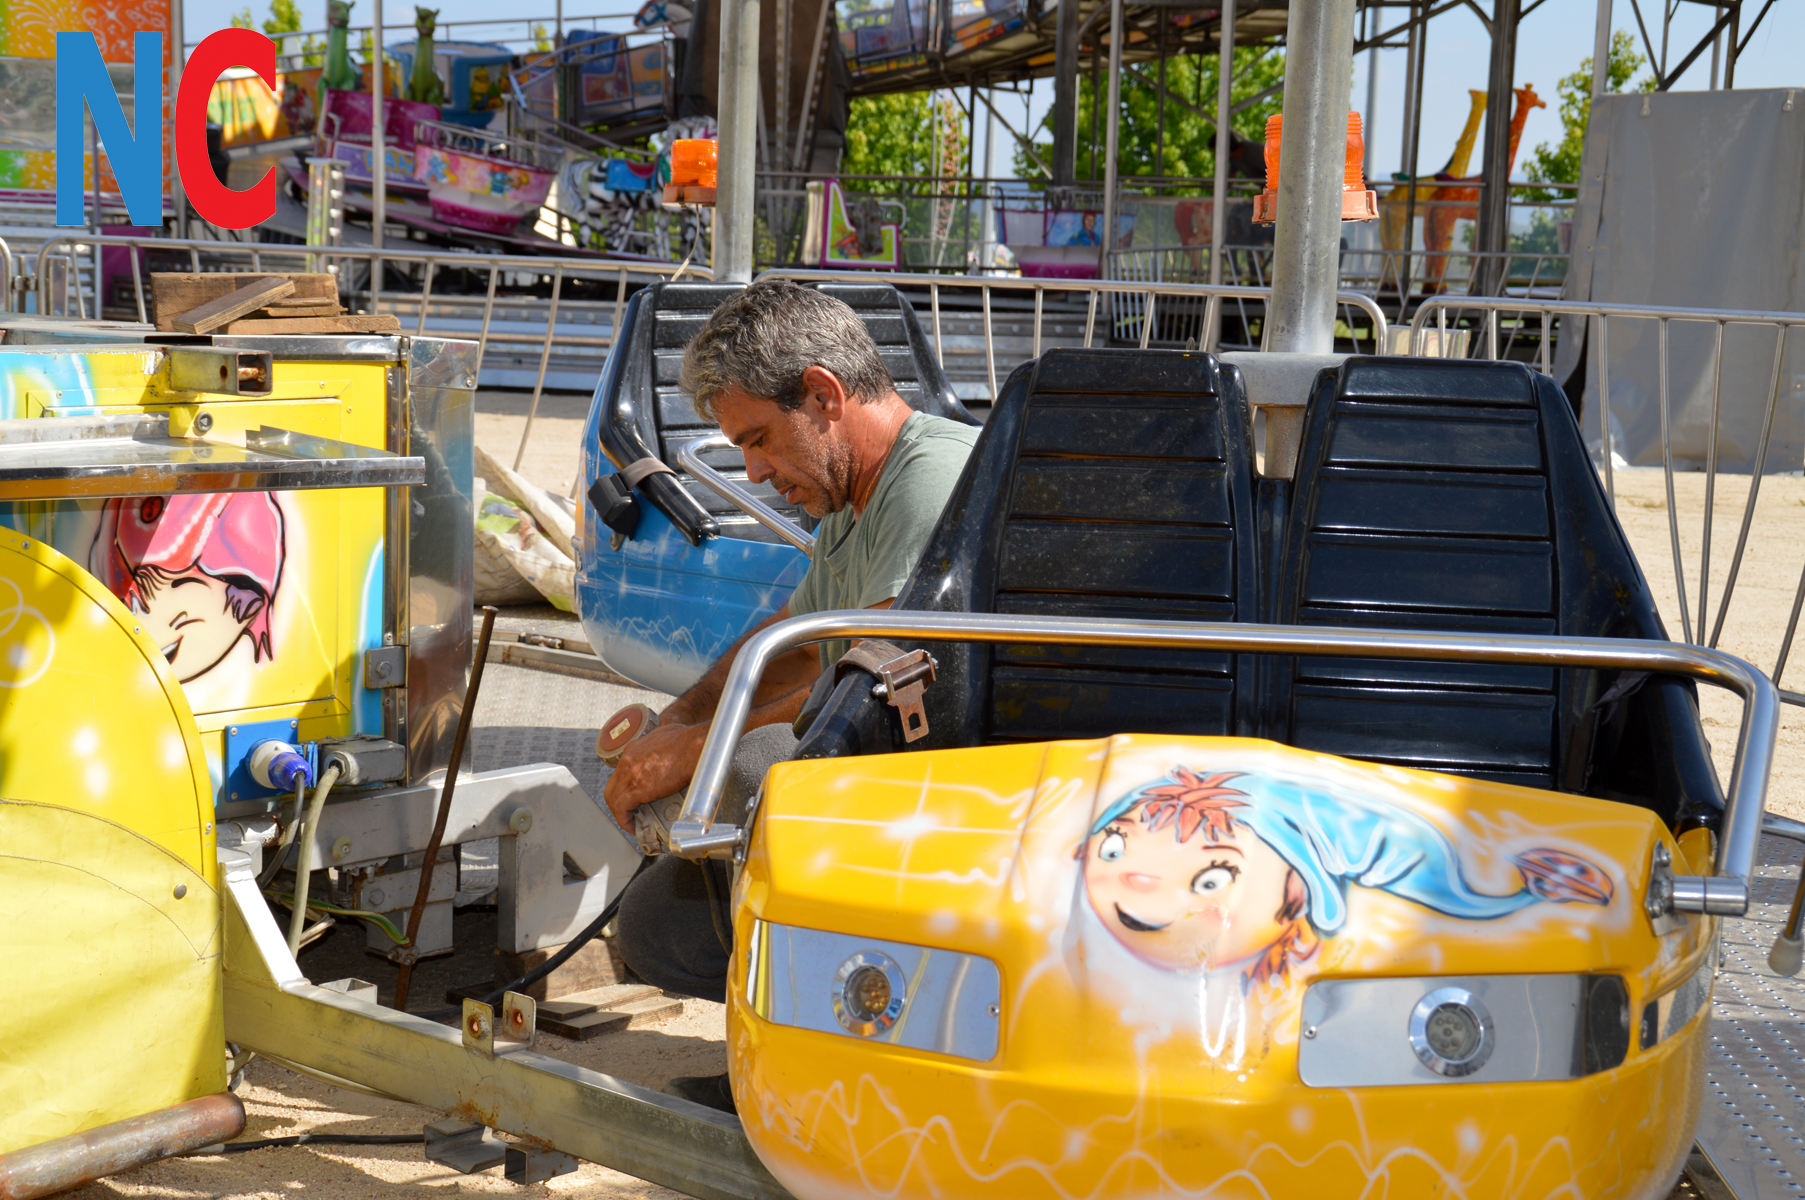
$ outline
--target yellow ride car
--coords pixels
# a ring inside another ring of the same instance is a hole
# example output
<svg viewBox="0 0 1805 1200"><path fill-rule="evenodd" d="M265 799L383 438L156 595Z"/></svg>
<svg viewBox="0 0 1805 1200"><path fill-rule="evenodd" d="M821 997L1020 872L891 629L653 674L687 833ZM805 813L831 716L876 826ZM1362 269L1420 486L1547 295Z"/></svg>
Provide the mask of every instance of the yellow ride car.
<svg viewBox="0 0 1805 1200"><path fill-rule="evenodd" d="M1204 354L1053 352L1011 378L912 583L890 613L823 613L771 627L742 650L672 845L679 853L734 858L728 1040L733 1091L748 1139L773 1174L798 1197L1665 1197L1690 1149L1701 1100L1718 916L1743 912L1778 715L1773 685L1740 659L1665 641L1648 589L1609 510L1560 389L1515 364L1355 358L1319 378L1290 477L1255 477L1242 379ZM742 829L716 819L716 798L762 664L792 645L841 637L894 639L824 684L796 759L773 768ZM1697 715L1694 680L1738 691L1746 707L1735 772L1721 787Z"/></svg>

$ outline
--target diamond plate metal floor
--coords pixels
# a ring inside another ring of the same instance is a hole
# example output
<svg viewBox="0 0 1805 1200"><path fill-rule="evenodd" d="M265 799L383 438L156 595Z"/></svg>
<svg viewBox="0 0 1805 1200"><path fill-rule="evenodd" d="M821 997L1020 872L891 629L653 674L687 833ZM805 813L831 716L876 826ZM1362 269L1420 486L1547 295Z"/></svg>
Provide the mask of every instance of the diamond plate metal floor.
<svg viewBox="0 0 1805 1200"><path fill-rule="evenodd" d="M1723 922L1720 968L1714 993L1712 1036L1705 1097L1698 1136L1699 1145L1739 1200L1772 1200L1805 1196L1805 1055L1805 980L1777 978L1766 964L1767 953L1787 913L1801 867L1801 846L1785 839L1766 837L1762 842L1749 916Z"/></svg>

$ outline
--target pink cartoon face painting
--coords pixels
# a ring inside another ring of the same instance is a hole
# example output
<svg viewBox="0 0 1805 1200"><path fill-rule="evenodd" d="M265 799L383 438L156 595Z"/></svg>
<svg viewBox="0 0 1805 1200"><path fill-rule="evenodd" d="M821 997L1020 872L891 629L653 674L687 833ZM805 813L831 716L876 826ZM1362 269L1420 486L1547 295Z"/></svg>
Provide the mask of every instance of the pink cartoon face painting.
<svg viewBox="0 0 1805 1200"><path fill-rule="evenodd" d="M1137 788L1102 808L1081 850L1085 892L1091 910L1121 945L1145 963L1182 974L1234 969L1246 986L1282 980L1346 924L1349 885L1383 890L1451 917L1490 920L1540 902L1610 904L1615 885L1599 866L1561 849L1534 848L1511 858L1523 881L1520 890L1491 896L1468 886L1456 849L1443 832L1415 813L1377 797L1324 789L1296 780L1230 772L1208 775L1176 766L1166 778Z"/></svg>
<svg viewBox="0 0 1805 1200"><path fill-rule="evenodd" d="M251 639L254 662L273 657L270 620L285 561L284 516L274 496L264 491L118 499L107 501L91 556L91 570L127 606L140 615L182 683L204 675L222 661L242 637Z"/></svg>

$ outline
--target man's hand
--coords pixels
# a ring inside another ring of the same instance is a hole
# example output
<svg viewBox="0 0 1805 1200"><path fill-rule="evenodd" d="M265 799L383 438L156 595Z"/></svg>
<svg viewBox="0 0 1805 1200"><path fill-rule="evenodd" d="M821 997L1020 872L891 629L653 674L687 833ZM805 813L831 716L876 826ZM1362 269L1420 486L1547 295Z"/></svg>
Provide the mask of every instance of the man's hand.
<svg viewBox="0 0 1805 1200"><path fill-rule="evenodd" d="M611 813L625 831L633 832L633 810L686 788L693 776L708 729L707 725L684 725L662 720L657 728L628 747L604 785L604 799Z"/></svg>

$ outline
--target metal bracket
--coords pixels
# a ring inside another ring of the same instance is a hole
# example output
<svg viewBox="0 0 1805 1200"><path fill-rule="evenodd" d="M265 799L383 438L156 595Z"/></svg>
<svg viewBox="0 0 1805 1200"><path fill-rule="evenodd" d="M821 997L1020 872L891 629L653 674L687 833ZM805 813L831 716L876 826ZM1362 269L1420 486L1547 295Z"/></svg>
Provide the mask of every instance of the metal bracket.
<svg viewBox="0 0 1805 1200"><path fill-rule="evenodd" d="M576 1157L551 1149L539 1149L522 1145L506 1145L504 1175L509 1182L522 1185L543 1182L551 1178L576 1171L581 1163Z"/></svg>
<svg viewBox="0 0 1805 1200"><path fill-rule="evenodd" d="M1673 876L1668 911L1698 913L1722 916L1744 916L1749 907L1749 889L1747 880L1739 876L1718 875L1714 876Z"/></svg>
<svg viewBox="0 0 1805 1200"><path fill-rule="evenodd" d="M505 992L503 998L500 1026L497 1030L494 1010L488 1005L473 999L463 1001L462 1036L465 1047L492 1058L502 1053L530 1048L536 1038L536 1003L531 997L515 992Z"/></svg>
<svg viewBox="0 0 1805 1200"><path fill-rule="evenodd" d="M925 687L937 677L937 661L923 649L917 649L881 665L878 669L881 681L872 690L873 697L888 697L889 704L897 709L901 720L905 742L914 742L928 735L928 722L921 702Z"/></svg>
<svg viewBox="0 0 1805 1200"><path fill-rule="evenodd" d="M266 351L249 351L201 347L179 346L167 349L169 387L176 391L252 397L267 397L272 393L273 379L272 353Z"/></svg>
<svg viewBox="0 0 1805 1200"><path fill-rule="evenodd" d="M424 1126L426 1158L467 1175L491 1169L504 1162L508 1148L487 1126L446 1118Z"/></svg>
<svg viewBox="0 0 1805 1200"><path fill-rule="evenodd" d="M406 661L407 647L399 644L367 648L364 653L363 687L372 690L406 686Z"/></svg>
<svg viewBox="0 0 1805 1200"><path fill-rule="evenodd" d="M319 986L327 989L340 992L374 1005L379 1003L378 985L350 977L324 983Z"/></svg>

